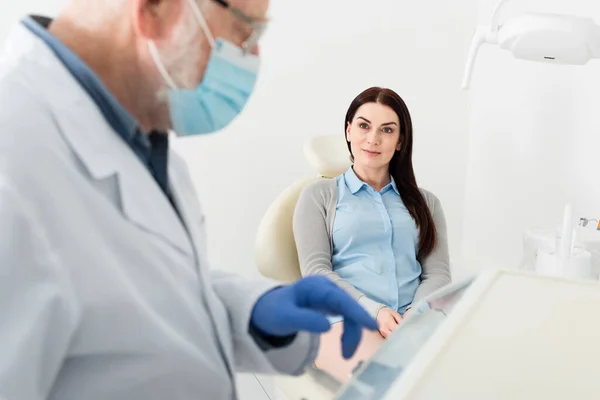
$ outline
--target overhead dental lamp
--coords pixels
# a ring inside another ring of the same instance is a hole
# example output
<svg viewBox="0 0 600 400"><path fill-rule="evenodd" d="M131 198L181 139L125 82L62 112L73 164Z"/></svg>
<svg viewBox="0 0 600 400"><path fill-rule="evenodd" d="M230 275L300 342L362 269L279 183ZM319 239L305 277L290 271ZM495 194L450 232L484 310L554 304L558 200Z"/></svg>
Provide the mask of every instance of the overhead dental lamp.
<svg viewBox="0 0 600 400"><path fill-rule="evenodd" d="M500 0L497 4L493 14L490 26L479 26L475 31L470 48L462 85L462 89L468 89L479 48L485 43L498 45L500 48L512 51L514 58L553 64L584 65L591 59L600 58L600 26L595 23L594 19L568 15L541 13L526 13L510 18L501 25L499 21L500 11L508 0Z"/></svg>

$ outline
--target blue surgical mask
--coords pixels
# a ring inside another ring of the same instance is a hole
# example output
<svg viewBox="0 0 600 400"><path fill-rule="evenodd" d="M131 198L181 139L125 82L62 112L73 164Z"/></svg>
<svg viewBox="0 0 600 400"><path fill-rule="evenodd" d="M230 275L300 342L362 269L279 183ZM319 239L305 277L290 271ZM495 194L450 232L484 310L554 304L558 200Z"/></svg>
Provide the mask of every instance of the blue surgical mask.
<svg viewBox="0 0 600 400"><path fill-rule="evenodd" d="M240 48L229 42L222 39L214 40L203 17L194 1L189 2L212 47L211 53L203 79L195 89L188 89L178 88L161 61L154 43L150 41L149 46L150 52L161 74L169 86L168 101L173 131L180 136L196 135L215 132L224 128L230 123L241 113L253 91L256 82L259 65L259 60L258 56L246 53Z"/></svg>

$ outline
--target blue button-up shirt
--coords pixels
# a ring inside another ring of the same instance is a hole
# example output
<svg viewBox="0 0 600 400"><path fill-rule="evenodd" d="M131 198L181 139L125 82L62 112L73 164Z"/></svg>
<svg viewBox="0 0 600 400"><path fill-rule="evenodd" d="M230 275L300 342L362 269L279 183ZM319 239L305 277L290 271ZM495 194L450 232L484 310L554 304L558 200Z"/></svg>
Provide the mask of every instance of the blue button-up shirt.
<svg viewBox="0 0 600 400"><path fill-rule="evenodd" d="M46 29L52 20L45 18L39 17L23 19L22 23L34 34L44 41L94 101L109 124L113 129L131 148L140 160L148 169L166 196L171 200L167 169L168 161L168 134L159 132L152 132L148 135L142 130L137 120L126 110L120 104L98 77L77 55Z"/></svg>
<svg viewBox="0 0 600 400"><path fill-rule="evenodd" d="M401 198L393 178L379 193L357 177L353 169L349 168L345 173L337 177L338 199L333 227L333 245L332 266L334 271L368 297L402 314L412 302L417 288L420 282L421 266L417 259L419 230Z"/></svg>

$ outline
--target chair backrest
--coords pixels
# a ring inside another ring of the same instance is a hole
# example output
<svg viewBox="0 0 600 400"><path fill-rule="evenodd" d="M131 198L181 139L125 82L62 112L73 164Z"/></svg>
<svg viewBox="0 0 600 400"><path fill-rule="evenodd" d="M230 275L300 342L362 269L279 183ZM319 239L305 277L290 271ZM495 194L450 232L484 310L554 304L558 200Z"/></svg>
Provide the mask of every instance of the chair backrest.
<svg viewBox="0 0 600 400"><path fill-rule="evenodd" d="M301 277L293 230L293 215L297 201L304 187L317 180L334 178L347 170L351 164L347 147L343 135L324 135L312 137L305 143L304 152L306 159L316 172L317 176L303 179L292 184L281 193L270 206L261 220L256 236L255 251L255 263L259 271L263 276L284 282L291 282Z"/></svg>

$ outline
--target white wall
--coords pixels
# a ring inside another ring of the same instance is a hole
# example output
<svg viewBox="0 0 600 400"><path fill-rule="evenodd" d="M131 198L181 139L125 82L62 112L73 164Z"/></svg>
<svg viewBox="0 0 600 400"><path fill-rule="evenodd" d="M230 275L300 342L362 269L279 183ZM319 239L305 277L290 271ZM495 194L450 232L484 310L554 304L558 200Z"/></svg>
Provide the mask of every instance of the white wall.
<svg viewBox="0 0 600 400"><path fill-rule="evenodd" d="M21 0L17 1L11 0L4 0L2 10L0 14L0 45L2 44L10 30L23 16L30 14L39 14L49 16L54 16L60 8L66 4L68 0Z"/></svg>
<svg viewBox="0 0 600 400"><path fill-rule="evenodd" d="M522 233L529 228L552 228L561 223L564 204L568 201L573 203L575 216L600 216L600 186L597 182L600 160L598 153L600 146L600 61L591 61L586 67L559 66L515 60L508 52L491 46L483 47L478 59L470 90L470 157L468 169L462 258L465 262L463 266L475 271L484 267L515 267L520 262ZM503 14L507 16L528 10L565 13L591 17L600 22L600 3L593 0L575 0L567 2L559 0L533 0L526 2L512 2ZM480 19L488 23L495 0L480 1Z"/></svg>
<svg viewBox="0 0 600 400"><path fill-rule="evenodd" d="M249 275L257 274L252 262L255 231L263 214L279 192L295 180L313 174L302 154L302 143L312 135L335 133L341 135L346 109L354 96L369 86L378 85L393 88L405 99L412 113L415 130L414 162L419 184L437 194L443 202L449 225L451 250L456 259L459 253L462 231L462 207L465 181L467 126L467 94L459 90L465 57L477 13L475 0L417 2L406 0L371 0L366 2L307 0L296 2L285 0L271 0L271 25L262 45L263 65L257 90L244 114L224 131L216 135L176 141L174 146L188 161L208 219L210 254L214 266ZM21 0L0 16L0 44L11 23L30 11L54 14L66 0Z"/></svg>

